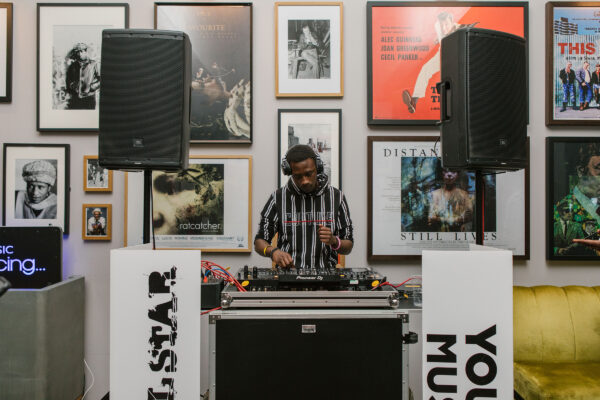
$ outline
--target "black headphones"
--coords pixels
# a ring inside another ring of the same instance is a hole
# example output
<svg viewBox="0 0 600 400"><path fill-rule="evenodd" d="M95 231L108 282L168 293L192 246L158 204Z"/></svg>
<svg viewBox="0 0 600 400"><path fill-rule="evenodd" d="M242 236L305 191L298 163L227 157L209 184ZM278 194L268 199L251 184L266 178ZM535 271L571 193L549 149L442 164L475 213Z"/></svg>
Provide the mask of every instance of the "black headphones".
<svg viewBox="0 0 600 400"><path fill-rule="evenodd" d="M317 171L317 175L323 173L324 169L324 165L322 160L318 154L313 149L314 157L308 157L313 159L315 162ZM281 169L284 175L288 175L286 176L292 175L292 169L287 159L287 151L286 154L283 158L281 162Z"/></svg>

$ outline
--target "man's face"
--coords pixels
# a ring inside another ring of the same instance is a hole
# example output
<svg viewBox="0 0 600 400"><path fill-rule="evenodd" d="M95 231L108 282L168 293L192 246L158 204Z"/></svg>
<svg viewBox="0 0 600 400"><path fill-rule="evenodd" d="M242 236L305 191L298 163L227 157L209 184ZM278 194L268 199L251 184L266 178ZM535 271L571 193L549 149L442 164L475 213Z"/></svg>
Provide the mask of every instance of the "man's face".
<svg viewBox="0 0 600 400"><path fill-rule="evenodd" d="M596 73L600 73L600 66L596 66L595 69Z"/></svg>
<svg viewBox="0 0 600 400"><path fill-rule="evenodd" d="M452 30L454 25L452 19L449 17L440 21L440 25L442 32L444 36L448 35Z"/></svg>
<svg viewBox="0 0 600 400"><path fill-rule="evenodd" d="M564 210L560 210L559 214L561 219L566 222L572 220L572 214L571 210L567 209L562 209Z"/></svg>
<svg viewBox="0 0 600 400"><path fill-rule="evenodd" d="M317 184L317 177L316 166L315 161L311 158L298 162L291 162L290 164L292 171L292 178L295 184L305 193L311 193L316 190Z"/></svg>
<svg viewBox="0 0 600 400"><path fill-rule="evenodd" d="M79 59L79 60L84 61L88 59L87 49L81 49L76 52L76 53Z"/></svg>
<svg viewBox="0 0 600 400"><path fill-rule="evenodd" d="M302 29L304 34L306 35L310 34L310 28L308 26L304 26Z"/></svg>
<svg viewBox="0 0 600 400"><path fill-rule="evenodd" d="M571 63L568 63L566 67L566 70L569 71L571 69L572 65Z"/></svg>
<svg viewBox="0 0 600 400"><path fill-rule="evenodd" d="M584 61L583 67L586 71L589 67L589 63L585 62Z"/></svg>
<svg viewBox="0 0 600 400"><path fill-rule="evenodd" d="M41 202L47 198L50 194L50 185L40 182L27 182L27 192L30 202L36 204Z"/></svg>
<svg viewBox="0 0 600 400"><path fill-rule="evenodd" d="M93 215L96 220L98 220L100 218L101 214L102 213L98 211L94 211L96 212L93 212Z"/></svg>
<svg viewBox="0 0 600 400"><path fill-rule="evenodd" d="M445 184L454 184L457 178L458 174L457 172L447 171L443 171L443 180Z"/></svg>
<svg viewBox="0 0 600 400"><path fill-rule="evenodd" d="M581 191L587 196L591 198L596 198L600 197L600 156L592 156L589 160L587 165L583 168L578 171L579 175L579 179L578 186Z"/></svg>

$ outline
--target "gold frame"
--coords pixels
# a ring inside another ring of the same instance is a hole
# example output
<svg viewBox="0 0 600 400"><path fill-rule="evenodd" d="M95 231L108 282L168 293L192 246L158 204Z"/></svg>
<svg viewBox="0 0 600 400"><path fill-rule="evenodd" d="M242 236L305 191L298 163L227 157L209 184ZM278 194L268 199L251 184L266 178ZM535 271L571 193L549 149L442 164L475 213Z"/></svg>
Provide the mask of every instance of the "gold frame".
<svg viewBox="0 0 600 400"><path fill-rule="evenodd" d="M280 98L289 97L343 97L344 93L344 66L343 57L344 53L343 38L343 2L275 2L275 8L274 12L275 18L275 79L276 97ZM278 35L278 15L279 17L278 8L281 6L339 6L340 12L339 16L340 20L340 89L339 93L280 93L279 88L279 76L278 53L279 38Z"/></svg>
<svg viewBox="0 0 600 400"><path fill-rule="evenodd" d="M98 159L98 156L90 155L84 155L83 160L83 186L84 192L104 192L108 193L112 192L113 188L113 171L108 169L108 188L91 188L87 186L88 178L87 174L87 170L88 160Z"/></svg>
<svg viewBox="0 0 600 400"><path fill-rule="evenodd" d="M89 240L112 241L112 204L82 204L82 240ZM106 222L107 220L107 227L106 236L92 236L87 234L87 217L86 210L89 208L107 208Z"/></svg>

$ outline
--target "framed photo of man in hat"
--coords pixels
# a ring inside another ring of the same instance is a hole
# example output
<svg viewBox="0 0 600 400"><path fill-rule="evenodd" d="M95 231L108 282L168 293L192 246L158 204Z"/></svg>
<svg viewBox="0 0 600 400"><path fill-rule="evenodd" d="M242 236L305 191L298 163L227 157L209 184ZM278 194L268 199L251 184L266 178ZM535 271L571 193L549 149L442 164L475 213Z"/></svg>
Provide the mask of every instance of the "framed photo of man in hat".
<svg viewBox="0 0 600 400"><path fill-rule="evenodd" d="M68 233L69 197L69 154L70 146L66 144L25 144L5 143L3 150L3 191L4 195L2 212L4 226L59 226L66 235Z"/></svg>
<svg viewBox="0 0 600 400"><path fill-rule="evenodd" d="M82 204L82 240L111 240L112 236L112 204Z"/></svg>

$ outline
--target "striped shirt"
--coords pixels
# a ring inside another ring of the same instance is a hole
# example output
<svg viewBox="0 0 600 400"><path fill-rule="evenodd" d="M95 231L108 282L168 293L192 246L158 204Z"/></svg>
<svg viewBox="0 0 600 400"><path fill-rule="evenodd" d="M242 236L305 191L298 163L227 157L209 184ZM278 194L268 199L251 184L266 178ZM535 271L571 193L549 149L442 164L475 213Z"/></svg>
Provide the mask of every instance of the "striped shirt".
<svg viewBox="0 0 600 400"><path fill-rule="evenodd" d="M353 229L347 202L342 192L326 183L321 185L315 193L306 194L301 191L290 178L287 184L273 193L270 197L261 213L258 232L254 239L263 239L269 243L277 232L279 233L277 247L291 255L295 268L314 268L318 269L335 267L337 263L338 253L320 241L317 230L319 225L324 225L329 227L335 235L342 239L353 241Z"/></svg>

